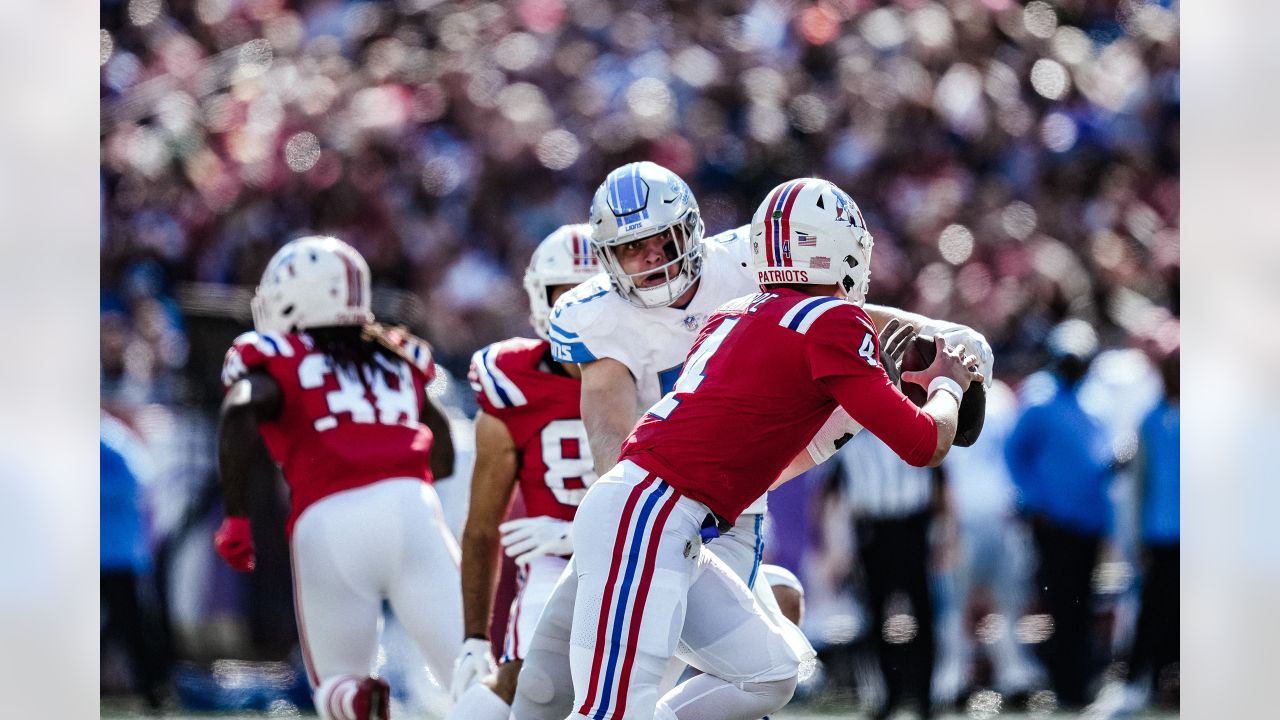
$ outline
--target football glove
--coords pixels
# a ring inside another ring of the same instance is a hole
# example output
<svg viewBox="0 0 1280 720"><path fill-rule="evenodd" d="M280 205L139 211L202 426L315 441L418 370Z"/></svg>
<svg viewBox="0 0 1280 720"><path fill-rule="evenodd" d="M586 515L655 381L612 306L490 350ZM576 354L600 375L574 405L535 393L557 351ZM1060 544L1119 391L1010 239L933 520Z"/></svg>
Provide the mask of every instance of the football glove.
<svg viewBox="0 0 1280 720"><path fill-rule="evenodd" d="M556 556L572 555L571 523L545 516L509 520L499 526L502 536L501 540L506 556L515 558L517 565L525 565L536 557L545 555Z"/></svg>
<svg viewBox="0 0 1280 720"><path fill-rule="evenodd" d="M247 517L226 516L214 536L214 546L216 551L231 568L240 572L249 572L255 569L255 555L250 522Z"/></svg>
<svg viewBox="0 0 1280 720"><path fill-rule="evenodd" d="M993 371L994 357L993 352L985 336L973 329L963 325L938 321L933 321L919 329L919 335L942 336L948 346L963 345L967 352L974 355L978 358L978 370L984 377L983 386L989 389L993 381Z"/></svg>
<svg viewBox="0 0 1280 720"><path fill-rule="evenodd" d="M496 664L492 655L489 640L475 637L465 639L458 657L455 661L453 677L450 689L453 700L457 701L469 686L496 671Z"/></svg>

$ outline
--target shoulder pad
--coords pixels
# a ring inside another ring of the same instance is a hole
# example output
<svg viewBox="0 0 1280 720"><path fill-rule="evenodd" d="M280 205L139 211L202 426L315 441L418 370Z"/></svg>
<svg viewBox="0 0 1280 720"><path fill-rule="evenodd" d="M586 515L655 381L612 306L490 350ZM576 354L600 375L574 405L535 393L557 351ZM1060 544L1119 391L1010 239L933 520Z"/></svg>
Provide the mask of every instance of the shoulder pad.
<svg viewBox="0 0 1280 720"><path fill-rule="evenodd" d="M589 347L592 337L599 337L612 331L616 325L617 303L625 301L613 291L611 282L606 274L601 274L571 290L558 300L550 316L549 329L553 357L560 362L590 362L598 359Z"/></svg>
<svg viewBox="0 0 1280 720"><path fill-rule="evenodd" d="M227 388L254 369L266 366L273 357L293 357L297 352L296 339L277 333L246 332L236 338L224 359L221 376L222 384Z"/></svg>
<svg viewBox="0 0 1280 720"><path fill-rule="evenodd" d="M510 353L509 340L485 346L473 354L468 375L468 380L482 407L487 410L525 406L528 402L524 394L500 366L499 358Z"/></svg>

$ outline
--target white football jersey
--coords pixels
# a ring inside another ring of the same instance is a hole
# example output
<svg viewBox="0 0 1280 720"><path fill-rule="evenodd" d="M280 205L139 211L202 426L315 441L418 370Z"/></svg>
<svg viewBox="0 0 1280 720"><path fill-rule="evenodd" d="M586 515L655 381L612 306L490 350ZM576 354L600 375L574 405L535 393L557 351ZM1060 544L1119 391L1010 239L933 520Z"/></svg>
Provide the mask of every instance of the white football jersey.
<svg viewBox="0 0 1280 720"><path fill-rule="evenodd" d="M672 389L693 344L711 314L728 300L759 292L759 286L750 265L750 226L742 226L705 239L702 268L698 289L687 307L641 308L633 305L613 290L609 274L601 273L565 294L557 301L551 315L549 334L554 358L563 362L585 363L608 357L624 364L636 380L638 408L648 408ZM763 496L747 509L747 514L764 513L765 503Z"/></svg>

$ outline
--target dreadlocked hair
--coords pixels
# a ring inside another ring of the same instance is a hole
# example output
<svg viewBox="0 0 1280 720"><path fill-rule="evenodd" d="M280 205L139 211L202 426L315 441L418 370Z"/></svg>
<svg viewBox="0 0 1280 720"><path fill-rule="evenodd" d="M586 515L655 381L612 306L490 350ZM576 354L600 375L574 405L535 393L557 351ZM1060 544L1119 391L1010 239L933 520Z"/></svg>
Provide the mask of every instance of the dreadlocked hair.
<svg viewBox="0 0 1280 720"><path fill-rule="evenodd" d="M389 326L378 323L371 323L361 326L330 326L309 328L305 331L312 339L317 350L331 357L336 365L357 368L364 366L377 367L376 356L380 355L393 361L402 360L413 362L404 349L404 342L415 337L403 326Z"/></svg>

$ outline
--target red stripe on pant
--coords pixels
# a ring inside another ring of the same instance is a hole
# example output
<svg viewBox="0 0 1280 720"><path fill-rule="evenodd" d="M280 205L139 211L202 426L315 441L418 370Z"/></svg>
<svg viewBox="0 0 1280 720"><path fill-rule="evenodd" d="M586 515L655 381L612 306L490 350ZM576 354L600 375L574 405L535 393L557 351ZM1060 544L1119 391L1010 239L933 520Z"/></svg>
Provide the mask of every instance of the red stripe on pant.
<svg viewBox="0 0 1280 720"><path fill-rule="evenodd" d="M643 618L643 614L656 564L656 556L666 522L680 496L672 487L670 496L655 519L650 535L643 572L637 590L635 606L632 612L627 644L630 651L624 657L624 662L618 680L619 691L613 713L613 717L624 717L631 670L637 650L638 637Z"/></svg>
<svg viewBox="0 0 1280 720"><path fill-rule="evenodd" d="M605 647L608 643L603 641L606 635L611 602L623 557L621 549L625 543L628 530L636 504L645 490L652 486L657 474L649 473L644 480L633 488L624 506L622 517L615 540L613 557L602 600L597 631L598 640L595 650L586 700L579 710L580 714L587 715L595 703Z"/></svg>

